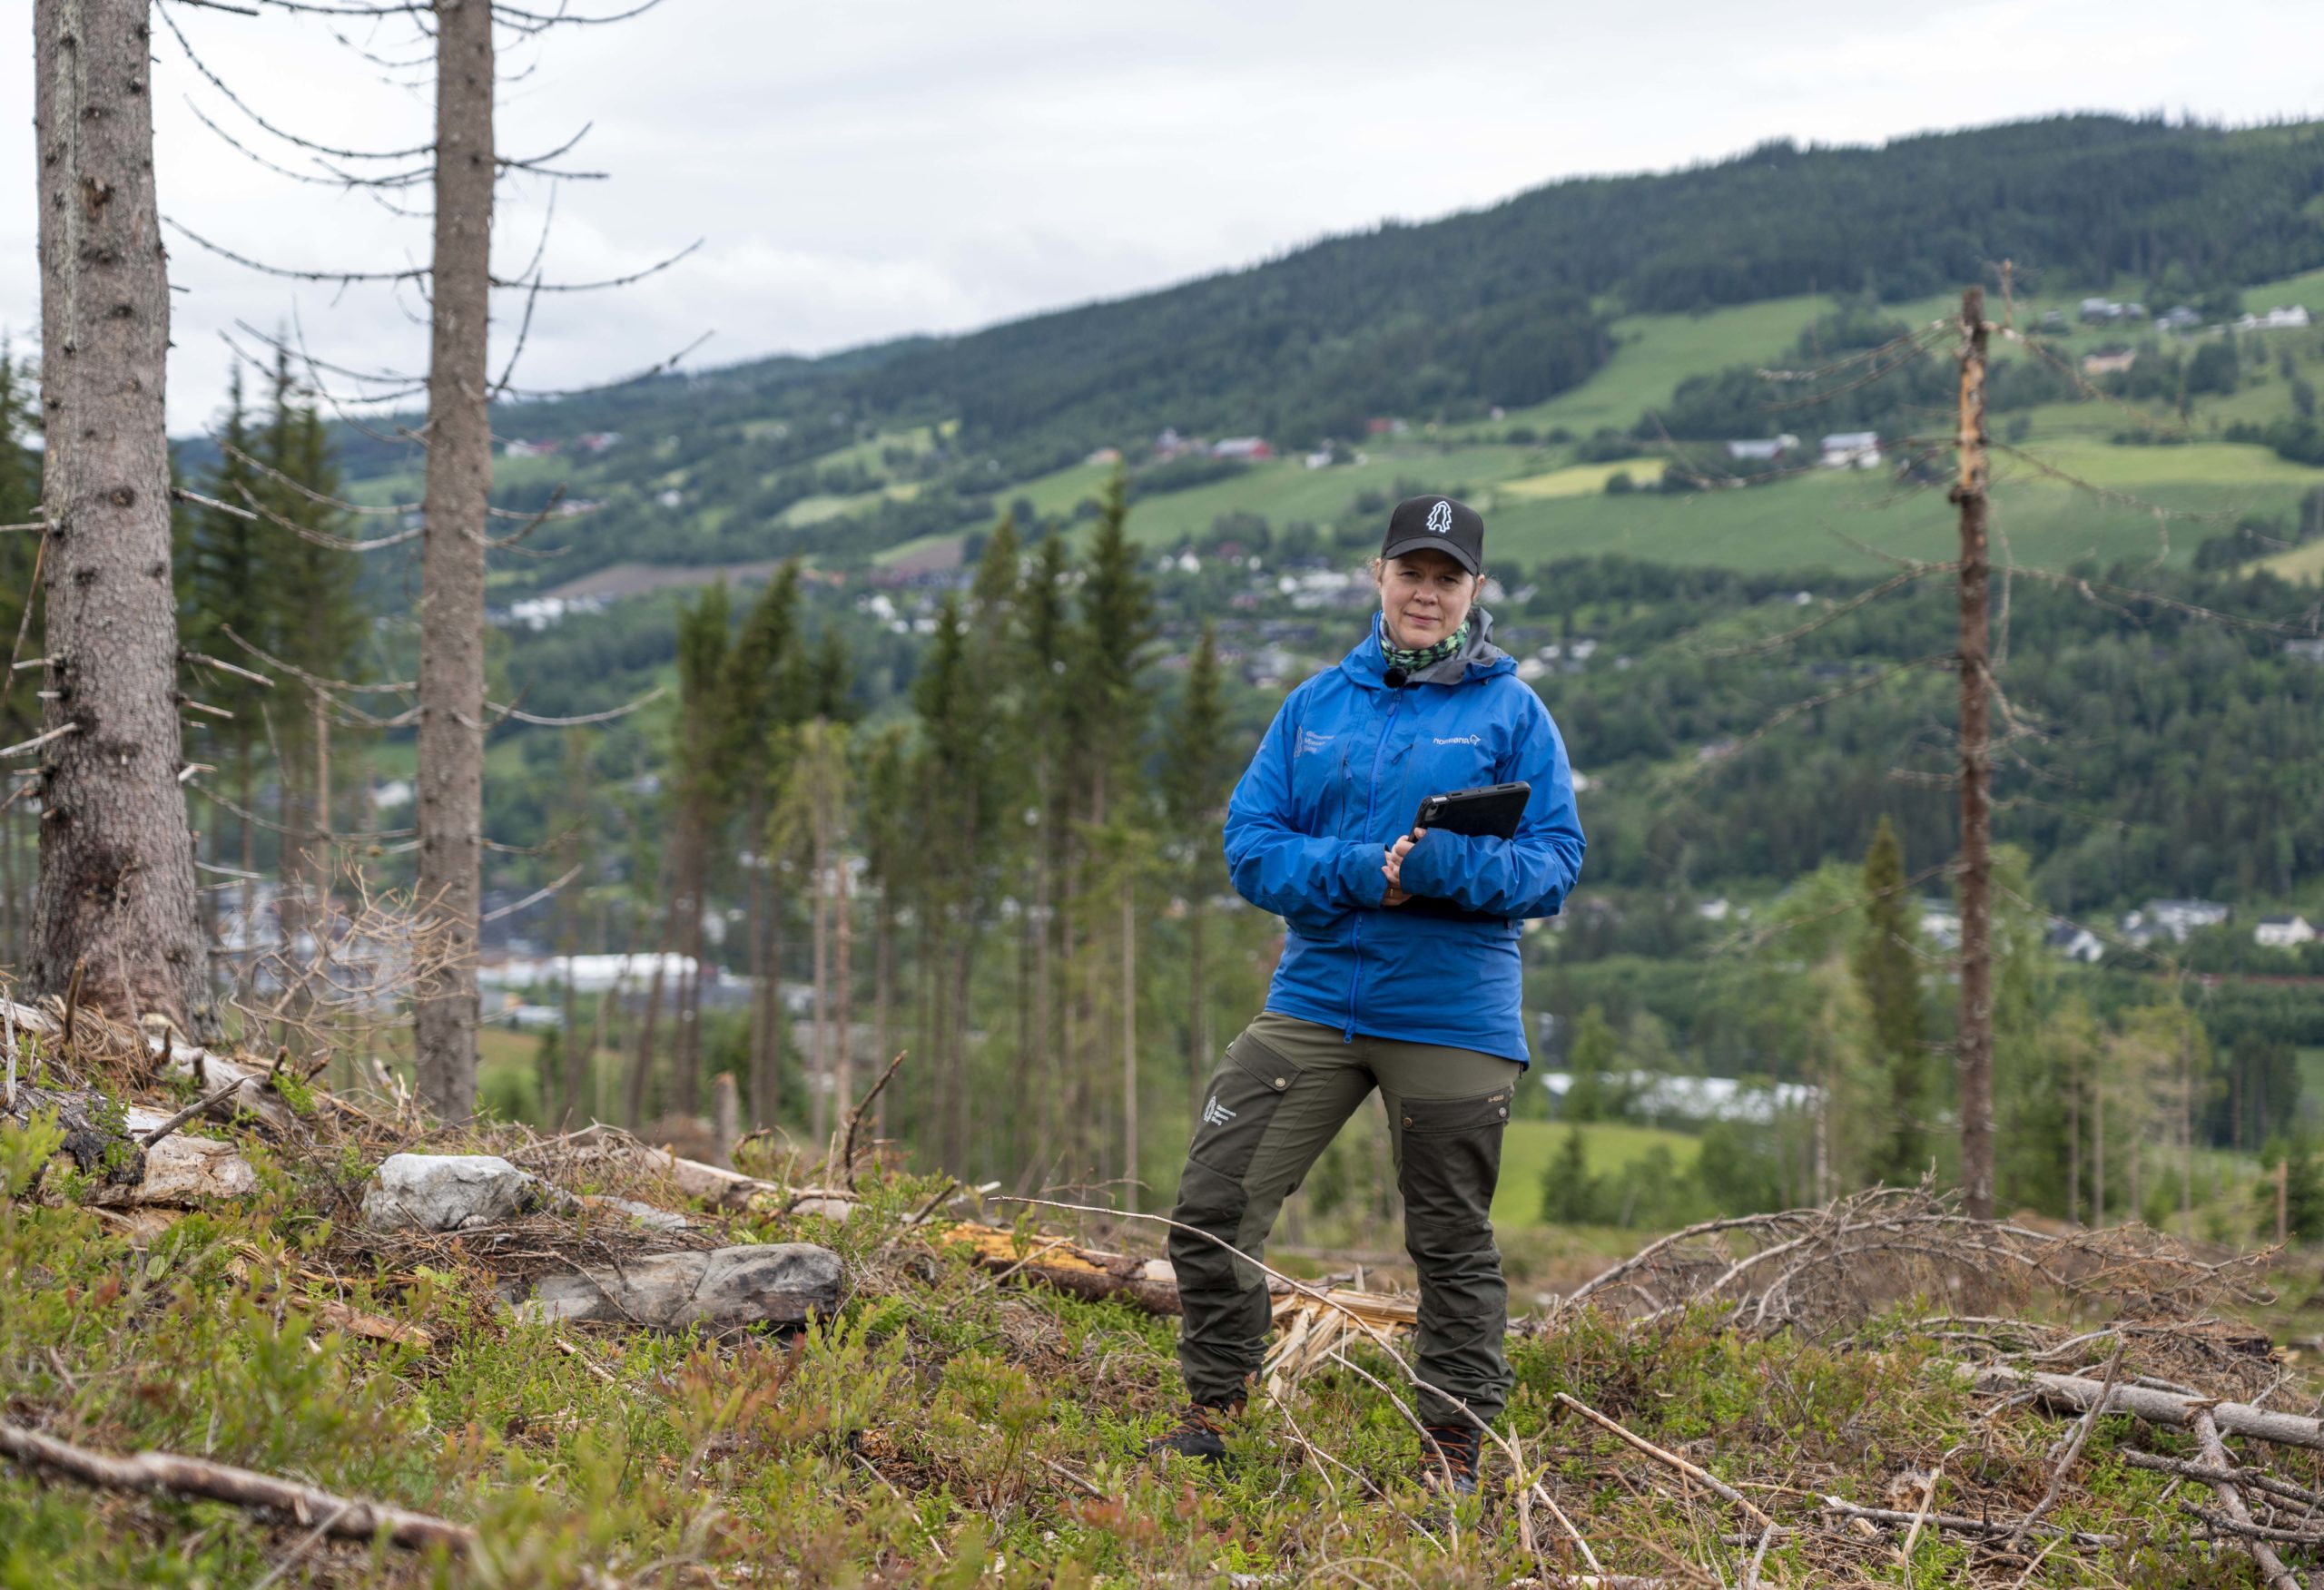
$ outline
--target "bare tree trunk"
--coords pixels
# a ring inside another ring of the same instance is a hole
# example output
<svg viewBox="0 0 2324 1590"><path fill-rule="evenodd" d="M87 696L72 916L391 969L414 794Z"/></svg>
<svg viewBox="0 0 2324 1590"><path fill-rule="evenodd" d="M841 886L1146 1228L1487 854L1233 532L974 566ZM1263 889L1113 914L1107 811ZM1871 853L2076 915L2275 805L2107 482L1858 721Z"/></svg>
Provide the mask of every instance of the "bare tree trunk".
<svg viewBox="0 0 2324 1590"><path fill-rule="evenodd" d="M744 880L748 970L753 986L746 1054L752 1126L761 1127L772 1124L764 1112L764 1057L771 1019L765 969L765 875L772 864L764 853L765 823L759 798L753 793L746 810L744 837L753 861Z"/></svg>
<svg viewBox="0 0 2324 1590"><path fill-rule="evenodd" d="M830 957L829 887L828 882L829 851L827 823L819 800L814 819L812 844L813 898L812 925L813 991L812 1050L809 1114L811 1142L820 1144L825 1141L828 1123L829 1091L832 1079L829 1024Z"/></svg>
<svg viewBox="0 0 2324 1590"><path fill-rule="evenodd" d="M1959 478L1952 496L1960 507L1961 542L1959 657L1961 732L1961 999L1957 1060L1959 1079L1964 1207L1972 1219L1992 1219L1994 1195L1992 1094L1991 889L1987 501L1987 466L1984 387L1987 339L1982 288L1972 287L1964 294L1962 318L1965 338L1959 389Z"/></svg>
<svg viewBox="0 0 2324 1590"><path fill-rule="evenodd" d="M1189 978L1188 1021L1188 1117L1190 1133L1201 1112L1202 1089L1206 1075L1208 1046L1206 1026L1206 914L1202 901L1197 898L1188 900ZM1199 882L1188 893L1198 896Z"/></svg>
<svg viewBox="0 0 2324 1590"><path fill-rule="evenodd" d="M1141 1208L1139 1179L1139 1110L1137 1063L1136 952L1136 895L1134 877L1126 872L1123 883L1120 913L1122 983L1121 1072L1124 1159L1123 1207L1133 1212Z"/></svg>
<svg viewBox="0 0 2324 1590"><path fill-rule="evenodd" d="M44 561L48 670L43 733L59 736L40 750L40 858L31 986L61 992L82 966L84 998L113 1014L163 1013L201 1035L213 1027L197 911L192 836L182 787L164 388L170 305L153 168L149 0L37 0L34 8L44 425L44 505L50 554Z"/></svg>
<svg viewBox="0 0 2324 1590"><path fill-rule="evenodd" d="M953 1111L952 1148L950 1163L965 1175L970 1173L970 1145L974 1141L975 1113L970 1067L970 994L974 941L974 928L964 926L956 934L952 971L953 986L950 1001L954 1083L951 1103Z"/></svg>
<svg viewBox="0 0 2324 1590"><path fill-rule="evenodd" d="M673 1004L672 1113L693 1117L702 1110L698 1019L701 977L704 948L702 925L707 834L700 815L690 807L681 820L678 843L677 888L672 899L675 947L685 958Z"/></svg>
<svg viewBox="0 0 2324 1590"><path fill-rule="evenodd" d="M892 967L894 929L893 914L889 898L890 885L883 880L875 924L873 1040L872 1058L875 1064L886 1064L891 1030ZM873 1132L875 1140L887 1137L886 1091L874 1102Z"/></svg>
<svg viewBox="0 0 2324 1590"><path fill-rule="evenodd" d="M2093 1089L2093 1227L2103 1227L2106 1222L2106 1164L2104 1090L2102 1082Z"/></svg>
<svg viewBox="0 0 2324 1590"><path fill-rule="evenodd" d="M646 1001L638 1029L635 1051L626 1089L625 1124L633 1134L640 1130L644 1124L649 1102L649 1087L654 1058L655 1033L663 994L667 953L656 950Z"/></svg>
<svg viewBox="0 0 2324 1590"><path fill-rule="evenodd" d="M561 1107L549 1115L548 1125L558 1130L571 1130L584 1111L584 1097L594 1050L586 1045L578 1026L575 950L568 947L562 996L561 1028L564 1071Z"/></svg>
<svg viewBox="0 0 2324 1590"><path fill-rule="evenodd" d="M838 1070L834 1099L842 1110L852 1109L855 1096L857 1060L853 1040L853 1008L852 967L852 879L844 858L840 858L836 869L834 909L835 919L834 970Z"/></svg>
<svg viewBox="0 0 2324 1590"><path fill-rule="evenodd" d="M2181 1202L2182 1228L2180 1236L2191 1238L2192 1174L2193 1168L2191 1041L2182 1029L2180 1045L2179 1118L2181 1155Z"/></svg>
<svg viewBox="0 0 2324 1590"><path fill-rule="evenodd" d="M472 1113L476 1085L478 1007L475 969L480 888L484 690L483 620L487 511L491 475L487 371L490 238L496 171L493 119L495 49L488 0L434 0L438 39L430 357L424 501L418 788L419 897L453 951L447 967L421 986L417 1011L417 1065L421 1102L442 1119L462 1120Z"/></svg>
<svg viewBox="0 0 2324 1590"><path fill-rule="evenodd" d="M2082 1123L2082 1097L2083 1080L2078 1060L2066 1087L2068 1115L2068 1182L2065 1215L2069 1223L2079 1223L2079 1218L2083 1162Z"/></svg>
<svg viewBox="0 0 2324 1590"><path fill-rule="evenodd" d="M13 808L0 811L0 965L15 967L22 965L19 939L15 860L15 825Z"/></svg>

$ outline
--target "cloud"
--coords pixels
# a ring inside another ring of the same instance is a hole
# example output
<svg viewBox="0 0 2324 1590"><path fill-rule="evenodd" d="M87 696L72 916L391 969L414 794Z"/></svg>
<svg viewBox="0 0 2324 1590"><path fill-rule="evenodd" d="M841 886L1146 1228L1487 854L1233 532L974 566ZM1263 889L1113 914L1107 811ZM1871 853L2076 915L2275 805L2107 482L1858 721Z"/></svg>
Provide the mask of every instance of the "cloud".
<svg viewBox="0 0 2324 1590"><path fill-rule="evenodd" d="M2275 0L2219 0L2194 12L2172 0L1951 0L1905 7L1824 0L1669 0L1653 7L1494 0L1090 6L1057 0L869 0L776 7L753 0L672 0L635 21L507 46L497 123L503 152L537 152L593 125L564 166L611 174L561 190L547 269L566 280L619 274L703 237L700 253L635 289L542 301L519 383L576 385L645 367L713 329L698 361L835 348L913 332L954 330L1253 262L1326 233L1482 205L1561 175L1664 168L1723 156L1774 136L1846 142L2083 107L2164 108L2240 121L2315 113L2324 103L2314 52L2278 47L2287 13ZM157 174L165 212L239 252L296 265L363 267L425 261L428 222L392 214L372 197L290 182L223 146L186 102L280 164L312 172L312 158L270 138L202 77L164 27L156 35ZM347 148L413 146L429 138L432 68L406 27L167 7L208 64L265 119ZM172 239L172 427L201 426L223 391L232 324L301 324L320 355L348 366L418 369L427 346L416 292L284 282L253 274ZM38 336L30 118L0 167L0 327L25 347ZM495 258L517 270L537 238L546 185L520 177L505 183ZM31 104L30 53L0 62L0 99ZM503 357L520 306L500 294L494 358ZM424 187L395 201L425 211Z"/></svg>

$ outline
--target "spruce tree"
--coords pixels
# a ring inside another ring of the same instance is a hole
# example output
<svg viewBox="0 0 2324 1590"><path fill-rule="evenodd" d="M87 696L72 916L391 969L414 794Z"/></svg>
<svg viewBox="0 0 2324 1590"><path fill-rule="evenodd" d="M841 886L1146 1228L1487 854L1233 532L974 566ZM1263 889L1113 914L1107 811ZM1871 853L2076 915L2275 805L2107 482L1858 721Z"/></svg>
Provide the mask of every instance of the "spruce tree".
<svg viewBox="0 0 2324 1590"><path fill-rule="evenodd" d="M1137 1097L1134 1027L1136 991L1128 973L1134 963L1137 868L1120 861L1139 850L1140 793L1133 787L1148 711L1137 677L1143 653L1152 635L1153 600L1128 530L1127 476L1118 469L1105 488L1080 589L1067 716L1078 761L1073 778L1085 800L1085 820L1093 831L1113 828L1105 848L1114 861L1103 899L1096 898L1095 869L1104 864L1094 846L1088 857L1091 888L1083 892L1092 957L1088 973L1088 1097L1093 1100L1108 1092L1098 1082L1117 1022L1120 1031L1119 1134L1099 1133L1100 1145L1118 1140L1124 1147L1125 1186L1135 1183ZM1098 1112L1084 1108L1082 1119L1095 1124Z"/></svg>
<svg viewBox="0 0 2324 1590"><path fill-rule="evenodd" d="M263 478L250 461L256 443L246 402L240 363L231 372L227 407L217 430L221 458L201 485L202 495L242 512L202 506L193 515L184 594L190 647L255 671L259 661L242 650L236 639L272 651L277 612L270 594L271 526L252 515L250 502L269 500L260 495ZM205 731L222 749L222 772L242 813L255 812L260 745L264 742L268 688L231 672L203 671L201 698L235 714ZM240 871L256 870L259 835L256 823L246 815L236 817ZM224 859L213 842L212 859ZM213 818L213 837L223 825Z"/></svg>
<svg viewBox="0 0 2324 1590"><path fill-rule="evenodd" d="M351 672L367 621L357 594L358 555L329 542L345 535L344 513L330 505L340 487L336 462L320 414L292 380L287 354L278 353L265 427L254 440L256 455L264 466L250 487L267 515L251 527L257 541L260 613L251 614L263 633L250 638L300 672L283 676L251 709L271 718L273 743L279 747L282 864L286 891L300 908L324 909L329 890L333 708L325 692L308 685L299 674L333 680Z"/></svg>
<svg viewBox="0 0 2324 1590"><path fill-rule="evenodd" d="M1925 1023L1915 947L1915 928L1905 887L1905 872L1901 844L1888 816L1882 815L1864 866L1863 933L1856 946L1853 969L1869 1010L1875 1058L1885 1080L1884 1120L1871 1149L1868 1169L1877 1180L1900 1186L1917 1183L1927 1167Z"/></svg>
<svg viewBox="0 0 2324 1590"><path fill-rule="evenodd" d="M808 712L798 617L799 570L793 562L779 568L751 605L729 655L726 685L736 805L743 813L744 844L756 861L745 883L750 964L756 986L751 1018L749 1111L754 1127L775 1125L780 1107L782 931L788 895L780 886L780 859L768 843L768 819L785 777L797 728Z"/></svg>

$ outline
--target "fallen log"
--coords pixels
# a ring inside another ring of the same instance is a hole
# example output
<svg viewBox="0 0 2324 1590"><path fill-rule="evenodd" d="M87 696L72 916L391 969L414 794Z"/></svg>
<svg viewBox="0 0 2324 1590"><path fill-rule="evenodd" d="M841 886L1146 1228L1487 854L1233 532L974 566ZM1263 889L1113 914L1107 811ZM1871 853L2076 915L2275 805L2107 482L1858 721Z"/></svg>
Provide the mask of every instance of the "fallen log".
<svg viewBox="0 0 2324 1590"><path fill-rule="evenodd" d="M1830 1496L1821 1498L1825 1510L1843 1517L1891 1527L1911 1527L1917 1521L1928 1527L1985 1538L2011 1536L2018 1527L2018 1521L2008 1519L1983 1519L1934 1512L1921 1513L1861 1506ZM2075 1545L2103 1547L2122 1545L2122 1536L2068 1530L2045 1523L2035 1523L2030 1531L2044 1537L2062 1537Z"/></svg>
<svg viewBox="0 0 2324 1590"><path fill-rule="evenodd" d="M286 1101L270 1086L271 1071L233 1059L220 1053L161 1034L136 1032L133 1038L121 1037L123 1045L133 1041L143 1055L152 1075L190 1077L203 1090L222 1090L225 1084L235 1085L230 1094L209 1102L209 1109L228 1120L238 1111L248 1111L277 1131L287 1131L296 1118ZM7 1018L1 1026L18 1034L64 1042L64 1017L39 1006L0 999L0 1015ZM75 1013L81 1025L92 1019L86 1011Z"/></svg>
<svg viewBox="0 0 2324 1590"><path fill-rule="evenodd" d="M2248 1510L2232 1479L2209 1480L2222 1507L2226 1521L2231 1521L2270 1590L2302 1590L2299 1582L2267 1540L2280 1539L2314 1546L2319 1538L2311 1532L2261 1532ZM2221 1438L2212 1409L2198 1408L2191 1413L2191 1423L2207 1462L2222 1470L2232 1464ZM2204 1509L2191 1509L2216 1526L2225 1521L2213 1519Z"/></svg>
<svg viewBox="0 0 2324 1590"><path fill-rule="evenodd" d="M224 1464L153 1450L119 1457L81 1448L0 1418L0 1452L28 1467L44 1467L102 1488L147 1494L161 1492L281 1514L300 1525L341 1538L369 1540L381 1536L396 1546L415 1549L441 1546L456 1555L468 1553L477 1542L476 1530L465 1525L360 1498L341 1497L317 1487Z"/></svg>
<svg viewBox="0 0 2324 1590"><path fill-rule="evenodd" d="M1181 1312L1175 1274L1167 1261L1085 1248L1066 1239L970 1222L960 1222L940 1234L940 1242L968 1248L978 1266L1004 1277L1040 1281L1084 1300L1120 1299L1157 1314L1175 1316Z"/></svg>
<svg viewBox="0 0 2324 1590"><path fill-rule="evenodd" d="M2104 1396L2104 1411L2130 1413L2149 1422L2178 1428L2192 1428L2196 1415L2208 1410L2220 1432L2288 1445L2324 1450L2324 1421L2230 1401L2213 1402L2137 1385L2118 1383L2107 1393L2100 1381L2083 1377L2020 1369L1999 1364L1981 1366L1955 1366L1971 1371L1974 1390L2004 1394L2033 1394L2034 1400L2051 1408L2083 1412Z"/></svg>

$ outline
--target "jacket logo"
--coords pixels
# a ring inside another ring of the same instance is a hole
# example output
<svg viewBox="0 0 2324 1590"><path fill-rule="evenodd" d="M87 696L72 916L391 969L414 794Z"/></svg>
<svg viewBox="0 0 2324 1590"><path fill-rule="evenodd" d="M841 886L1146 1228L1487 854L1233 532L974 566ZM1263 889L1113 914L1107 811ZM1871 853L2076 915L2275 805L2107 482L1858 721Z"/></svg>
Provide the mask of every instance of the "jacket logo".
<svg viewBox="0 0 2324 1590"><path fill-rule="evenodd" d="M1206 1104L1202 1118L1206 1124L1224 1125L1235 1119L1237 1113L1225 1108L1220 1103L1216 1095L1213 1094Z"/></svg>
<svg viewBox="0 0 2324 1590"><path fill-rule="evenodd" d="M1304 731L1300 737L1297 754L1308 754L1321 752L1336 736L1332 734L1320 734L1311 731Z"/></svg>
<svg viewBox="0 0 2324 1590"><path fill-rule="evenodd" d="M1482 744L1482 737L1477 734L1462 737L1433 737L1433 743L1440 746L1454 744L1474 746Z"/></svg>
<svg viewBox="0 0 2324 1590"><path fill-rule="evenodd" d="M1425 524L1427 530L1440 535L1448 535L1452 527L1452 516L1449 501L1441 500L1430 509Z"/></svg>

